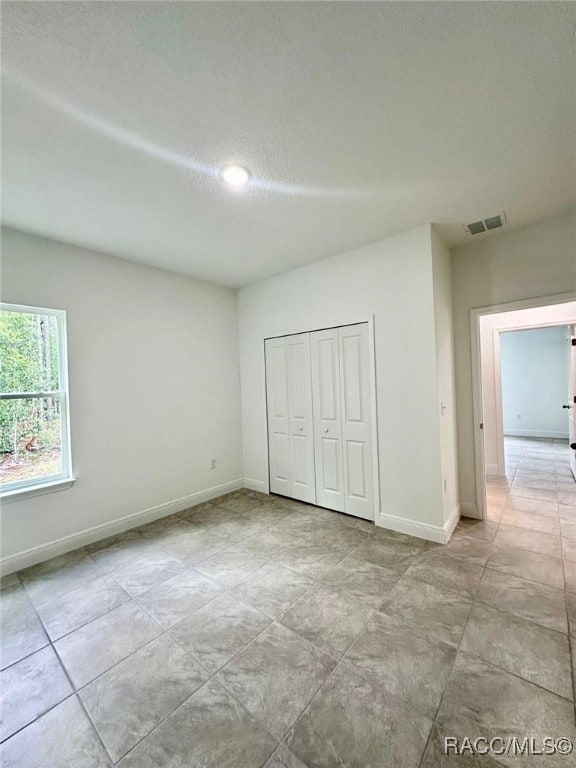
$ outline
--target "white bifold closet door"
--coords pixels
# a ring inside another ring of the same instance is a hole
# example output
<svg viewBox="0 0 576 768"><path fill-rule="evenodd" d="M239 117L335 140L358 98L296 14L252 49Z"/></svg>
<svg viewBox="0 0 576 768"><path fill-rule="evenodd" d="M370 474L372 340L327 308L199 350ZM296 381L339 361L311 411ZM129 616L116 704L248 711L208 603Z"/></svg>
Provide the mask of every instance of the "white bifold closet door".
<svg viewBox="0 0 576 768"><path fill-rule="evenodd" d="M371 400L369 369L368 325L363 323L311 333L312 375L316 477L316 496L318 505L370 520L374 520L373 451Z"/></svg>
<svg viewBox="0 0 576 768"><path fill-rule="evenodd" d="M265 345L269 449L270 491L309 503L316 503L312 407L310 354L310 335L305 333L266 340Z"/></svg>
<svg viewBox="0 0 576 768"><path fill-rule="evenodd" d="M374 519L372 404L369 369L368 325L362 324L348 326L266 340L265 345L269 448L270 490L276 493L370 520Z"/></svg>

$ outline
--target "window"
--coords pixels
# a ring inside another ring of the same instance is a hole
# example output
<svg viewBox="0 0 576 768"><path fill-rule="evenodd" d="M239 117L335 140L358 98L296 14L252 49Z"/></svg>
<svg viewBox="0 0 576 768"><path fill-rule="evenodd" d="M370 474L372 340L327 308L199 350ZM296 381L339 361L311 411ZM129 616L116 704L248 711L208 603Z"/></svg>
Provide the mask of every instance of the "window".
<svg viewBox="0 0 576 768"><path fill-rule="evenodd" d="M0 304L0 494L4 500L71 486L72 482L69 428L68 390L66 355L66 323L64 311Z"/></svg>

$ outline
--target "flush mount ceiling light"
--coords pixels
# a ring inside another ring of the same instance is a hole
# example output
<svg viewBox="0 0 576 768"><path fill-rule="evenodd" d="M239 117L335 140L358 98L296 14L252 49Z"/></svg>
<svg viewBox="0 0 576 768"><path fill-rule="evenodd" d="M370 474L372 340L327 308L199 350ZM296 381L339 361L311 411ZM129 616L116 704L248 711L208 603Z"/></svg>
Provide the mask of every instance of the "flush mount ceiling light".
<svg viewBox="0 0 576 768"><path fill-rule="evenodd" d="M221 179L227 184L232 187L238 188L246 185L250 178L250 174L247 169L240 165L234 164L223 166L220 173Z"/></svg>

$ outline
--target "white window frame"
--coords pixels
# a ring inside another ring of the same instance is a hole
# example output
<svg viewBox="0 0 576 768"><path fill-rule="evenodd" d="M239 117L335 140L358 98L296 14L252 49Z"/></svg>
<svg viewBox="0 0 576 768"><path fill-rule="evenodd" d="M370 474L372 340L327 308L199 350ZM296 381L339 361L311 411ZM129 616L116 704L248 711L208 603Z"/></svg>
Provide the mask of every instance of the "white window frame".
<svg viewBox="0 0 576 768"><path fill-rule="evenodd" d="M49 316L56 319L58 338L58 390L46 392L26 392L0 393L0 400L41 398L50 397L59 400L61 425L61 472L32 479L16 481L3 485L0 491L0 499L3 503L71 487L75 479L72 472L71 441L70 432L69 399L66 323L66 312L62 310L26 306L0 302L0 311Z"/></svg>

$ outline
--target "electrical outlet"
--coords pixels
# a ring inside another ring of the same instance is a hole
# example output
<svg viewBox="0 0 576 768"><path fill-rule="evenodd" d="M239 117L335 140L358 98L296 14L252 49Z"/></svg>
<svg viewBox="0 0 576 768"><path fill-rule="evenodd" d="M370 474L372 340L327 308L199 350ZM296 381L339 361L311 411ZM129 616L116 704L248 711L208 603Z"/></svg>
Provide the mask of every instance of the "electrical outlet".
<svg viewBox="0 0 576 768"><path fill-rule="evenodd" d="M217 469L216 468L216 459L212 459L211 462L211 470Z"/></svg>

